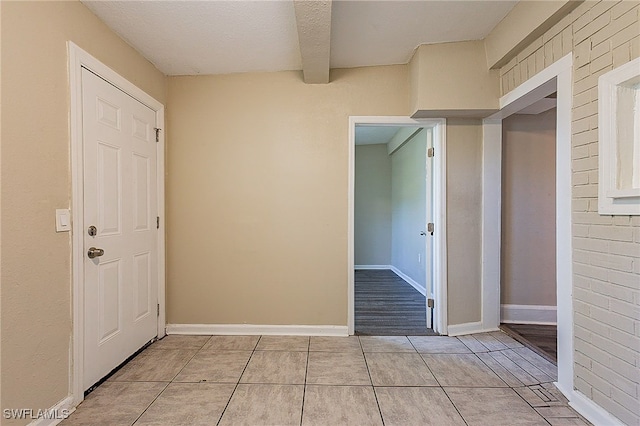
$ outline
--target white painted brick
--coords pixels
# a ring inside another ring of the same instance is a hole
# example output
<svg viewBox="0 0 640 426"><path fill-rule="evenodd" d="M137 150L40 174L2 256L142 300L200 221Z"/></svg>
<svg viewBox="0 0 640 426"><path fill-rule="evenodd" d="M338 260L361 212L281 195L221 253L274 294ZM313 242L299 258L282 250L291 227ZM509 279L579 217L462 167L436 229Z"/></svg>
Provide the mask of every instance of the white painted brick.
<svg viewBox="0 0 640 426"><path fill-rule="evenodd" d="M579 69L589 64L591 57L591 42L587 39L575 46L574 53L574 64L575 68ZM584 70L588 76L588 71Z"/></svg>
<svg viewBox="0 0 640 426"><path fill-rule="evenodd" d="M598 17L604 13L612 8L615 3L614 1L598 1L590 10L590 16L592 20Z"/></svg>
<svg viewBox="0 0 640 426"><path fill-rule="evenodd" d="M590 291L578 288L574 288L574 299L579 300L584 302L590 306L591 317L593 318L594 311L599 308L608 309L609 305L609 298ZM597 332L597 330L590 328L592 331ZM584 326L586 324L580 324Z"/></svg>
<svg viewBox="0 0 640 426"><path fill-rule="evenodd" d="M609 251L611 254L615 254L624 256L628 256L636 258L640 258L640 244L638 243L623 242L611 241L609 244Z"/></svg>
<svg viewBox="0 0 640 426"><path fill-rule="evenodd" d="M612 273L625 274L617 271L608 271L605 269L588 265L579 264L575 264L573 269L575 274L606 281L608 276Z"/></svg>
<svg viewBox="0 0 640 426"><path fill-rule="evenodd" d="M613 221L614 225L621 226L630 226L631 224L631 216L629 216L617 215L613 217Z"/></svg>
<svg viewBox="0 0 640 426"><path fill-rule="evenodd" d="M581 133L585 131L588 131L590 128L589 118L584 118L572 122L572 134L576 134Z"/></svg>
<svg viewBox="0 0 640 426"><path fill-rule="evenodd" d="M640 276L634 273L627 273L619 271L613 270L607 271L607 276L604 280L626 287L636 290L640 290Z"/></svg>
<svg viewBox="0 0 640 426"><path fill-rule="evenodd" d="M611 311L616 313L627 317L632 320L640 321L640 306L614 299L610 299L610 307Z"/></svg>
<svg viewBox="0 0 640 426"><path fill-rule="evenodd" d="M541 36L531 43L526 47L516 56L519 63L520 63L526 60L535 53L535 51L543 47L543 41Z"/></svg>
<svg viewBox="0 0 640 426"><path fill-rule="evenodd" d="M597 32L606 26L611 22L611 15L608 11L595 18L591 18L589 23L582 28L574 32L574 42L579 43Z"/></svg>
<svg viewBox="0 0 640 426"><path fill-rule="evenodd" d="M592 199L590 200L589 201L589 211L594 212L598 212L598 200L596 199Z"/></svg>
<svg viewBox="0 0 640 426"><path fill-rule="evenodd" d="M591 15L589 11L587 11L587 12L583 14L576 19L573 24L573 31L576 32L580 30L585 27L585 26L591 22Z"/></svg>
<svg viewBox="0 0 640 426"><path fill-rule="evenodd" d="M630 60L640 57L640 36L635 38L630 42Z"/></svg>
<svg viewBox="0 0 640 426"><path fill-rule="evenodd" d="M592 59L589 65L591 74L595 73L601 70L606 70L608 71L612 69L613 61L612 53L609 51L596 59Z"/></svg>
<svg viewBox="0 0 640 426"><path fill-rule="evenodd" d="M640 216L632 216L631 218L631 222L632 226L635 226L640 227Z"/></svg>
<svg viewBox="0 0 640 426"><path fill-rule="evenodd" d="M616 19L612 20L609 25L592 34L591 39L593 46L595 46L612 38L616 34L638 21L637 13L637 9L632 9L622 15Z"/></svg>
<svg viewBox="0 0 640 426"><path fill-rule="evenodd" d="M589 236L592 238L621 241L633 241L633 229L625 227L603 226L595 225L590 228Z"/></svg>
<svg viewBox="0 0 640 426"><path fill-rule="evenodd" d="M544 52L544 56L545 66L546 67L550 66L554 61L553 60L553 46L551 42L549 42L545 44L543 48Z"/></svg>
<svg viewBox="0 0 640 426"><path fill-rule="evenodd" d="M636 384L640 384L640 370L633 365L616 357L611 357L611 363L610 368L614 371L623 376L627 378Z"/></svg>
<svg viewBox="0 0 640 426"><path fill-rule="evenodd" d="M575 343L575 350L585 355L590 359L605 365L610 365L612 356L608 353L602 350L590 343L580 340ZM582 365L588 367L591 365Z"/></svg>
<svg viewBox="0 0 640 426"><path fill-rule="evenodd" d="M635 416L640 416L640 404L637 395L630 395L622 389L620 391L617 386L612 389L612 396L613 400L622 406L629 409ZM636 417L636 423L640 420Z"/></svg>
<svg viewBox="0 0 640 426"><path fill-rule="evenodd" d="M629 288L606 282L597 280L590 280L590 289L594 292L599 293L603 295L611 297L610 303L612 304L617 301L613 300L614 299L625 301L633 304L634 291ZM617 312L622 313L615 309L611 308L613 311Z"/></svg>
<svg viewBox="0 0 640 426"><path fill-rule="evenodd" d="M590 129L598 129L598 116L596 115L594 115L589 117Z"/></svg>
<svg viewBox="0 0 640 426"><path fill-rule="evenodd" d="M636 243L640 243L640 229L634 229L633 231L634 239L633 239Z"/></svg>
<svg viewBox="0 0 640 426"><path fill-rule="evenodd" d="M636 390L636 383L628 379L623 377L607 367L602 365L598 362L594 362L590 371L597 375L608 382L614 387L624 392L630 396L635 396Z"/></svg>
<svg viewBox="0 0 640 426"><path fill-rule="evenodd" d="M625 424L630 425L638 425L638 418L631 412L612 399L610 392L607 396L606 392L600 392L598 389L594 388L592 394L594 402L619 419Z"/></svg>
<svg viewBox="0 0 640 426"><path fill-rule="evenodd" d="M574 358L574 362L582 366L587 369L591 369L591 359L576 349L575 355Z"/></svg>
<svg viewBox="0 0 640 426"><path fill-rule="evenodd" d="M590 278L580 275L575 275L573 281L574 286L578 288L587 289L591 289L592 283L594 280ZM582 312L583 314L589 316L588 307L587 305L587 310L586 312ZM577 310L574 305L574 311L578 311Z"/></svg>
<svg viewBox="0 0 640 426"><path fill-rule="evenodd" d="M617 19L624 14L630 10L637 7L638 3L635 1L620 1L614 5L611 9L611 15L612 19Z"/></svg>
<svg viewBox="0 0 640 426"><path fill-rule="evenodd" d="M622 346L637 352L640 352L640 339L639 339L631 333L627 333L616 328L611 328L609 337L612 341L617 343Z"/></svg>
<svg viewBox="0 0 640 426"><path fill-rule="evenodd" d="M640 275L640 261L635 260L634 263L633 270L634 274Z"/></svg>
<svg viewBox="0 0 640 426"><path fill-rule="evenodd" d="M590 75L589 68L584 66L581 68L574 67L574 81L577 82L582 80L586 78ZM586 62L585 64L582 65L586 65Z"/></svg>
<svg viewBox="0 0 640 426"><path fill-rule="evenodd" d="M586 264L590 264L590 254L591 252L580 250L574 250L573 253L573 262L576 263Z"/></svg>
<svg viewBox="0 0 640 426"><path fill-rule="evenodd" d="M590 185L574 186L572 193L573 197L578 198L593 198L597 197L598 191L598 186L596 185L588 184Z"/></svg>
<svg viewBox="0 0 640 426"><path fill-rule="evenodd" d="M572 236L575 237L579 237L583 238L588 236L588 225L572 225Z"/></svg>
<svg viewBox="0 0 640 426"><path fill-rule="evenodd" d="M612 55L613 53L613 66L618 67L623 64L627 63L631 58L631 40L629 42L622 44L614 49Z"/></svg>
<svg viewBox="0 0 640 426"><path fill-rule="evenodd" d="M635 351L627 347L617 343L606 337L605 337L592 333L590 335L592 344L596 347L606 349L606 352L612 355L635 365L637 365L638 351ZM630 338L634 337L627 334Z"/></svg>
<svg viewBox="0 0 640 426"><path fill-rule="evenodd" d="M599 175L598 171L594 170L588 172L589 179L589 183L592 184L597 184L599 179Z"/></svg>
<svg viewBox="0 0 640 426"><path fill-rule="evenodd" d="M573 119L575 120L597 114L598 110L598 106L597 103L591 102L584 105L578 106L573 109ZM584 142L593 142L597 141L597 132L594 136L591 132L586 132L573 137L574 144L579 137L591 137ZM585 88L585 92L586 91L597 86L593 84L590 86ZM586 81L586 79L582 81Z"/></svg>
<svg viewBox="0 0 640 426"><path fill-rule="evenodd" d="M610 41L606 41L596 46L591 49L591 60L597 59L598 58L607 53L610 53L611 49L611 45ZM589 40L589 44L590 46L590 42Z"/></svg>
<svg viewBox="0 0 640 426"><path fill-rule="evenodd" d="M575 199L573 200L572 201L572 210L576 212L587 212L589 208L589 202L588 200L580 199ZM587 236L585 235L575 235L574 233L574 236Z"/></svg>
<svg viewBox="0 0 640 426"><path fill-rule="evenodd" d="M576 325L574 328L574 334L575 342L573 343L577 344L578 340L581 340L587 342L591 342L593 335L590 331L582 327Z"/></svg>
<svg viewBox="0 0 640 426"><path fill-rule="evenodd" d="M535 72L536 74L543 70L545 68L544 55L544 48L542 47L537 50L536 51L534 55L535 57Z"/></svg>
<svg viewBox="0 0 640 426"><path fill-rule="evenodd" d="M633 335L635 332L634 320L630 318L602 309L596 307L592 307L591 312L591 317L597 321L615 328L616 329ZM608 305L609 298L604 298Z"/></svg>
<svg viewBox="0 0 640 426"><path fill-rule="evenodd" d="M575 365L575 376L580 377L604 394L610 397L611 393L611 386L608 382L604 380L585 368L579 365Z"/></svg>
<svg viewBox="0 0 640 426"><path fill-rule="evenodd" d="M562 40L562 35L558 34L551 40L552 46L553 56L554 62L558 60L563 57Z"/></svg>
<svg viewBox="0 0 640 426"><path fill-rule="evenodd" d="M580 133L573 136L572 141L573 146L578 146L587 144L595 142L598 140L598 134L597 130L591 130L584 132ZM579 114L586 113L585 118L589 116L590 111L586 110L579 110L581 111L574 110L574 114L578 113ZM590 166L594 166L594 163L597 168L597 161L592 160ZM580 108L588 108L591 104L586 105ZM583 170L589 170L592 168L580 169Z"/></svg>
<svg viewBox="0 0 640 426"><path fill-rule="evenodd" d="M625 43L629 42L633 39L638 36L639 29L638 20L614 35L611 39L611 44L613 48L615 48ZM631 11L627 13L634 12Z"/></svg>
<svg viewBox="0 0 640 426"><path fill-rule="evenodd" d="M582 315L586 318L588 318L590 314L591 310L591 307L589 303L586 303L580 300L581 299L574 298L574 312L576 316L578 315Z"/></svg>
<svg viewBox="0 0 640 426"><path fill-rule="evenodd" d="M611 216L600 215L594 212L590 212L582 213L577 212L572 214L573 223L580 224L594 224L609 225L613 224L613 220Z"/></svg>
<svg viewBox="0 0 640 426"><path fill-rule="evenodd" d="M619 271L628 272L633 272L633 260L632 258L616 255L605 254L599 253L591 253L590 258L590 265L597 266L609 269L614 269Z"/></svg>
<svg viewBox="0 0 640 426"><path fill-rule="evenodd" d="M586 251L602 253L603 254L608 253L609 249L609 241L589 238L581 238L577 237L573 239L573 249L587 250ZM579 213L574 213L575 215Z"/></svg>
<svg viewBox="0 0 640 426"><path fill-rule="evenodd" d="M589 398L592 398L592 386L587 382L581 378L579 377L574 377L574 384L576 388L576 389Z"/></svg>

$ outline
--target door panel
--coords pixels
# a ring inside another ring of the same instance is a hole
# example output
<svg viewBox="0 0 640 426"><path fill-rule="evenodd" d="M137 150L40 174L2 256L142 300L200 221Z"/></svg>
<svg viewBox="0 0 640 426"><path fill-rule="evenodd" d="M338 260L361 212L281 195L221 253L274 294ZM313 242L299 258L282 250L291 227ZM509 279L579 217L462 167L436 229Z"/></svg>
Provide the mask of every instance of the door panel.
<svg viewBox="0 0 640 426"><path fill-rule="evenodd" d="M157 207L156 145L153 130L156 118L154 111L89 71L82 69L84 176L84 253L92 247L104 249L104 255L93 258L85 255L84 266L84 389L89 388L158 334L156 316L158 268L157 230L155 226ZM97 234L91 237L86 230L92 225L96 226Z"/></svg>

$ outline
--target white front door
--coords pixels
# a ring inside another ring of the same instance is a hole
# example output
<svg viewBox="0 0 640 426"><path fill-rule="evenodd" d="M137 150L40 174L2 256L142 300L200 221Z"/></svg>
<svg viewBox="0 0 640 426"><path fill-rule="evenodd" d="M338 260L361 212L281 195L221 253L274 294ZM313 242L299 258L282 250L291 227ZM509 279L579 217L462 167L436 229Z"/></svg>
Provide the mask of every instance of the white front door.
<svg viewBox="0 0 640 426"><path fill-rule="evenodd" d="M156 226L157 208L156 144L155 137L156 116L153 110L91 72L83 68L82 74L84 185L84 390L89 388L157 335L158 230Z"/></svg>

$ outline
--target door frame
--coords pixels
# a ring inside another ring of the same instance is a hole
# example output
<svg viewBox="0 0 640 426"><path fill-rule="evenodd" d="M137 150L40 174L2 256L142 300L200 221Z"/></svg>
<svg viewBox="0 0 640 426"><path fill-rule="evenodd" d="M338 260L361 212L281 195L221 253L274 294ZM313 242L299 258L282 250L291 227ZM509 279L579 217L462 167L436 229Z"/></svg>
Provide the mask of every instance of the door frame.
<svg viewBox="0 0 640 426"><path fill-rule="evenodd" d="M83 380L84 364L84 214L83 176L84 172L82 106L82 68L86 68L114 86L155 111L157 127L165 129L164 116L165 106L69 40L67 44L69 61L70 125L71 202L72 226L71 240L72 248L72 319L73 329L70 372L70 386L74 406L80 403L84 398ZM165 162L164 153L165 142L164 131L159 131L159 140L156 144L157 156L157 199L160 230L157 240L158 256L158 294L159 314L157 318L157 337L163 337L165 333L165 246L164 177Z"/></svg>
<svg viewBox="0 0 640 426"><path fill-rule="evenodd" d="M500 98L500 110L483 121L483 232L482 321L490 328L500 325L501 216L502 120L545 97L557 91L556 160L556 265L558 380L555 384L566 397L572 400L574 371L573 350L573 311L572 290L573 274L571 229L572 177L571 135L572 119L572 81L573 59L571 52Z"/></svg>
<svg viewBox="0 0 640 426"><path fill-rule="evenodd" d="M446 119L413 119L409 117L395 116L349 116L348 189L348 249L347 253L348 299L348 334L353 335L355 331L355 260L354 256L355 180L355 131L356 125L368 125L398 127L411 127L430 128L433 132L433 145L435 153L433 167L433 210L434 230L432 255L434 303L436 308L432 325L434 330L441 334L447 334L447 271L446 216Z"/></svg>

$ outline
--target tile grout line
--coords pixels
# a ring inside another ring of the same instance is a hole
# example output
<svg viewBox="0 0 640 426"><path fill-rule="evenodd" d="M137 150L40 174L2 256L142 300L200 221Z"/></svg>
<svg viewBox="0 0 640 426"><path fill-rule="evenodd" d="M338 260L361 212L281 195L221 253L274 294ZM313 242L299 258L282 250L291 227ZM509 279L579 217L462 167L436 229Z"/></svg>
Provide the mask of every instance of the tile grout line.
<svg viewBox="0 0 640 426"><path fill-rule="evenodd" d="M308 337L307 352L307 357L305 371L303 390L302 400L302 404L300 418L300 425L302 426L302 424L304 413L305 398L306 394L307 379L309 362L310 354L310 348L311 336Z"/></svg>
<svg viewBox="0 0 640 426"><path fill-rule="evenodd" d="M414 348L427 368L434 378L439 387L445 395L461 418L465 425L468 425L468 423L459 410L446 391L437 378L422 355L417 349L414 344L408 336L406 336L410 343ZM464 342L461 342L456 336L456 339L464 345Z"/></svg>
<svg viewBox="0 0 640 426"><path fill-rule="evenodd" d="M167 382L165 386L162 390L147 406L142 412L139 416L138 415L132 424L133 426L146 412L150 407L164 392L168 387L175 379L193 359L211 339L211 335L208 340L204 343L184 365L174 376L172 379Z"/></svg>
<svg viewBox="0 0 640 426"><path fill-rule="evenodd" d="M363 359L365 360L365 364L371 383L372 390L374 394L374 396L382 424L384 426L385 422L380 405L377 394L375 390L375 386L374 386L370 371L367 361L365 353L360 338L360 336L357 336L359 345L362 352Z"/></svg>
<svg viewBox="0 0 640 426"><path fill-rule="evenodd" d="M228 400L220 414L220 416L215 426L219 426L227 409L240 383L240 381L248 366L251 360L253 355L256 351L256 349L262 337L261 334L255 344L250 356L247 361L244 367L235 384L234 389L231 393Z"/></svg>

